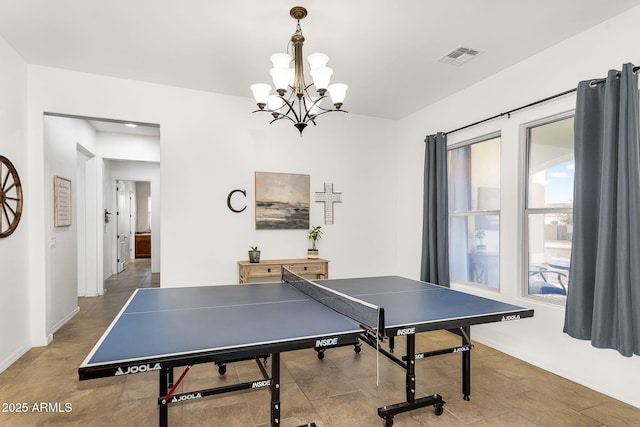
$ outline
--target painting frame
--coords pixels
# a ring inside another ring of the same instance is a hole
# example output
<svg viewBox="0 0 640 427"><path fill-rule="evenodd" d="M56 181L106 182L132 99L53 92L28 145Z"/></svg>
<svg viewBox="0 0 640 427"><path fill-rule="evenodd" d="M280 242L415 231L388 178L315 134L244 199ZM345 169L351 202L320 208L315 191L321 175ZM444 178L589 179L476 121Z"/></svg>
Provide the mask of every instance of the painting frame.
<svg viewBox="0 0 640 427"><path fill-rule="evenodd" d="M255 226L257 230L308 230L310 221L310 175L306 174L267 172L255 172Z"/></svg>
<svg viewBox="0 0 640 427"><path fill-rule="evenodd" d="M72 225L72 197L71 180L58 176L54 176L53 182L54 190L54 227L67 227Z"/></svg>

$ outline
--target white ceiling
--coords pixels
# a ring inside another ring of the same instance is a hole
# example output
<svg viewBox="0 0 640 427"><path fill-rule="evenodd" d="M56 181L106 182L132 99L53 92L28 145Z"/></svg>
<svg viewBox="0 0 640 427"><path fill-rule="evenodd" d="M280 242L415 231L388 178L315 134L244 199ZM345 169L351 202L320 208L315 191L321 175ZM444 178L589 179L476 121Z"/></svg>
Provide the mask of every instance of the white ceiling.
<svg viewBox="0 0 640 427"><path fill-rule="evenodd" d="M125 122L95 119L89 119L88 122L97 132L123 133L132 135L160 137L160 130L159 126L138 124L134 127L127 126Z"/></svg>
<svg viewBox="0 0 640 427"><path fill-rule="evenodd" d="M300 23L305 37L304 55L318 51L327 54L334 72L333 81L346 83L350 86L344 108L353 113L396 119L401 118L612 17L640 4L640 0L545 0L525 1L503 0L269 0L236 0L223 2L214 0L0 0L0 35L19 52L28 63L247 97L251 97L249 86L256 82L269 82L270 54L285 51L296 22L288 16L291 6L304 5L310 14ZM438 63L438 58L460 45L480 51L479 56L460 67Z"/></svg>

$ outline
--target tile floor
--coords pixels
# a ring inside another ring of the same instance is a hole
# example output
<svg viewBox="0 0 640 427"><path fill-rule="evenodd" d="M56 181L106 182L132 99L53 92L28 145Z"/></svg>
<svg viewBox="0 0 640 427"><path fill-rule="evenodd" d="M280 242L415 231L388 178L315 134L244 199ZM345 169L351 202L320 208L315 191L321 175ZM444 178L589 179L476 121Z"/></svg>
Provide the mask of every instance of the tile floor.
<svg viewBox="0 0 640 427"><path fill-rule="evenodd" d="M135 288L159 286L159 275L150 273L149 260L136 260L121 274L105 281L107 292L101 297L79 299L80 312L54 335L54 341L47 347L34 348L0 375L0 426L157 426L157 374L150 373L84 381L78 381L77 368ZM640 410L477 343L472 356L472 393L470 402L463 401L461 394L459 356L449 355L422 361L417 364L418 395L438 393L445 399L444 414L438 417L428 408L396 416L393 426L640 426ZM383 426L382 420L377 415L377 407L404 400L404 376L401 368L380 357L380 381L376 387L376 353L364 344L363 351L357 356L350 347L329 350L321 362L310 349L282 354L282 425L288 427L314 422L319 427L336 427ZM269 391L264 389L210 397L169 407L170 426L213 426L266 427L269 423ZM183 391L255 379L260 376L254 361L230 364L226 375L220 376L212 364L195 366L184 381ZM424 350L457 344L459 339L443 331L419 335L418 348ZM15 412L20 403L26 403L27 412Z"/></svg>

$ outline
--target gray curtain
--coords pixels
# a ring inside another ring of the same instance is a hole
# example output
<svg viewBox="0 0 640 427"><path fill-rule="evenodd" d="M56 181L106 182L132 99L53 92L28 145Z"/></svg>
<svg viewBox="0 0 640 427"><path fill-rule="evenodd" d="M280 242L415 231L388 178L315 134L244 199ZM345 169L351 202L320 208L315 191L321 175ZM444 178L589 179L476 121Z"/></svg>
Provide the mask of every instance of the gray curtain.
<svg viewBox="0 0 640 427"><path fill-rule="evenodd" d="M590 340L594 347L615 349L625 356L640 355L640 155L638 81L631 64L625 64L622 72L610 71L605 82L597 83L586 81L578 84L575 124L575 159L574 226L569 285L566 306L564 332L575 338Z"/></svg>
<svg viewBox="0 0 640 427"><path fill-rule="evenodd" d="M450 283L449 276L448 250L447 197L447 160L446 135L442 133L426 136L425 143L424 190L423 209L423 230L421 268L421 280L449 287Z"/></svg>

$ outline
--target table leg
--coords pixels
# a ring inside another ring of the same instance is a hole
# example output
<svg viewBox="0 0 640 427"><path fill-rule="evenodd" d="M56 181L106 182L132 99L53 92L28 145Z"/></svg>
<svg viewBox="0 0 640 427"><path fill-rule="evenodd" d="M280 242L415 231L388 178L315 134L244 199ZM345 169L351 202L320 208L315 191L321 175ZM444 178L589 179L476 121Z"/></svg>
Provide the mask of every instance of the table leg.
<svg viewBox="0 0 640 427"><path fill-rule="evenodd" d="M406 401L409 403L415 403L415 390L416 386L415 381L415 334L410 334L406 336L406 365L407 363L406 372Z"/></svg>
<svg viewBox="0 0 640 427"><path fill-rule="evenodd" d="M403 358L404 364L400 360L396 360L389 352L386 356L400 364L405 369L406 387L406 401L378 408L378 415L383 419L385 427L389 427L393 425L393 417L398 414L433 405L435 414L438 416L442 415L444 402L439 394L416 398L416 381L415 368L416 356L415 351L416 347L415 340L415 334L408 334L406 337L406 356Z"/></svg>
<svg viewBox="0 0 640 427"><path fill-rule="evenodd" d="M270 388L271 394L271 426L276 427L280 425L280 353L272 353L271 380Z"/></svg>
<svg viewBox="0 0 640 427"><path fill-rule="evenodd" d="M172 386L173 380L173 368L162 368L159 372L159 396L164 397ZM168 427L168 403L163 404L159 402L159 427Z"/></svg>
<svg viewBox="0 0 640 427"><path fill-rule="evenodd" d="M470 399L471 379L471 351L462 351L462 383L463 399L467 401L471 400ZM468 345L471 346L470 337L470 326L466 326L461 328L463 333L462 334L462 346Z"/></svg>

